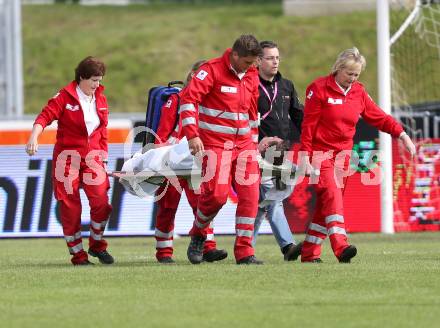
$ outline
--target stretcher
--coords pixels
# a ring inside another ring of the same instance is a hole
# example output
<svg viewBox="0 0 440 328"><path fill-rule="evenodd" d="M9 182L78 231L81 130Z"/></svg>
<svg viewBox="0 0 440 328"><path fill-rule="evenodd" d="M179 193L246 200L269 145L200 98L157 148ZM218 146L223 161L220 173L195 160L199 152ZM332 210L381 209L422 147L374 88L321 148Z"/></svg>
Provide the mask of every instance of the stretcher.
<svg viewBox="0 0 440 328"><path fill-rule="evenodd" d="M139 197L143 197L149 195L154 195L160 186L170 183L179 190L180 186L178 179L186 179L191 189L195 190L199 189L202 179L202 175L200 164L191 153L186 138L184 138L177 144L157 148L153 148L144 153L138 152L131 158L124 163L121 171L115 171L107 173L118 180L128 192ZM278 190L286 190L286 184L290 185L294 185L296 179L302 174L298 174L296 166L292 163L286 161L283 165L278 166L274 165L259 157L258 162L260 167L262 180L264 178L273 179Z"/></svg>
<svg viewBox="0 0 440 328"><path fill-rule="evenodd" d="M118 171L109 172L109 176L116 178L126 178L135 177L140 178L150 183L155 184L154 182L159 178L163 179L164 178L168 179L169 178L176 178L174 177L188 179L192 176L201 176L201 169L185 169L183 170L163 170L159 172L151 170L143 170L138 172L134 172Z"/></svg>
<svg viewBox="0 0 440 328"><path fill-rule="evenodd" d="M157 184L157 181L172 178L182 178L186 179L195 178L201 178L201 169L183 169L179 170L163 170L159 171L147 170L136 172L117 171L109 172L109 176L116 178L126 178L135 177L152 184ZM277 178L294 178L297 172L297 168L295 164L287 165L281 165L279 166L273 165L263 160L259 161L260 170L263 176L271 176ZM312 175L319 175L319 171L315 170Z"/></svg>

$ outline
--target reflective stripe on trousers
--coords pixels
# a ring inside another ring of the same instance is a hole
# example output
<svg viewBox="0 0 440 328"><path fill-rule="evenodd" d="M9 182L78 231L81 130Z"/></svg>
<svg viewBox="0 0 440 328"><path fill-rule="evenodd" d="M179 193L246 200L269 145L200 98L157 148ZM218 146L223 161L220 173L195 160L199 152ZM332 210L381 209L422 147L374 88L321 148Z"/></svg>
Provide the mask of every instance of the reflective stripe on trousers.
<svg viewBox="0 0 440 328"><path fill-rule="evenodd" d="M309 235L307 235L305 239L306 242L307 240L307 242L319 245L325 240L323 239L315 236Z"/></svg>

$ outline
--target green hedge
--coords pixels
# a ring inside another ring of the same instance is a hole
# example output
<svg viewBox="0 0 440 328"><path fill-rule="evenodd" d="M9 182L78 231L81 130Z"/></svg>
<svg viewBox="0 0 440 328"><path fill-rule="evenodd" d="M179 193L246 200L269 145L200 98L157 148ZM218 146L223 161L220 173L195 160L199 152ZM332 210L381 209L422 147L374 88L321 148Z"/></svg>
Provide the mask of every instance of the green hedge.
<svg viewBox="0 0 440 328"><path fill-rule="evenodd" d="M160 4L121 6L79 6L75 5L23 6L23 40L25 87L25 113L36 113L59 88L73 79L73 71L78 62L89 54L103 58L108 68L104 81L112 112L145 112L147 90L151 87L172 80L183 79L192 63L199 59L219 56L241 33L253 33L259 39L273 39L280 45L282 57L281 70L284 75L294 81L303 100L306 86L316 77L328 73L338 53L344 49L356 45L367 58L367 70L360 78L376 98L376 45L375 12L366 12L327 17L287 17L282 14L281 4L235 4L229 5Z"/></svg>

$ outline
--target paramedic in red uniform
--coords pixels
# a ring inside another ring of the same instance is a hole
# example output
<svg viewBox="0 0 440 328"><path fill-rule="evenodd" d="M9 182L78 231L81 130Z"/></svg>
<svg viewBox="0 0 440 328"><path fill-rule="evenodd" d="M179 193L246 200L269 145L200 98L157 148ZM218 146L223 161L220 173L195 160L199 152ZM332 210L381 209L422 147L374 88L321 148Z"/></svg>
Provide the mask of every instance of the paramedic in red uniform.
<svg viewBox="0 0 440 328"><path fill-rule="evenodd" d="M63 88L51 99L36 118L30 138L25 149L30 156L38 152L38 138L46 126L57 120L58 124L57 134L53 154L53 168L52 177L54 194L59 204L62 228L69 251L72 256L71 261L74 265L88 265L93 263L88 260L88 256L83 247L81 236L81 219L82 209L79 188L82 187L88 199L90 207L90 232L88 253L104 264L111 264L115 261L107 251L107 243L103 238L103 233L112 208L108 201L109 182L105 169L108 149L107 138L108 108L106 97L103 93L104 88L100 83L106 71L105 64L96 58L89 56L80 62L75 70L75 80Z"/></svg>
<svg viewBox="0 0 440 328"><path fill-rule="evenodd" d="M176 214L181 197L181 193L170 182L167 186L162 187L157 191L157 195L164 193L164 188L167 188L164 194L158 199L157 204L158 208L156 218L155 236L156 240L156 257L159 263L169 264L174 262L172 257L173 252L174 223ZM172 94L162 108L160 122L157 132L156 144L175 144L183 137L182 133L181 124L178 114L178 107L181 97L177 94ZM205 228L207 238L204 247L203 256L203 260L207 262L211 262L223 260L227 257L227 251L216 249L216 242L214 239L213 227L210 225ZM197 209L198 195L190 188L186 179L179 179L179 184L184 191L195 216ZM199 68L206 61L202 60L195 63L188 75L186 81L186 86Z"/></svg>
<svg viewBox="0 0 440 328"><path fill-rule="evenodd" d="M357 81L366 64L365 58L360 54L357 48L353 47L342 52L338 57L333 67L330 75L318 78L307 87L301 138L301 149L309 155L303 157L302 166L306 174L310 174L313 170L320 169L319 181L315 186L317 198L315 213L312 222L309 226L302 249L301 262L321 262L321 245L328 234L332 249L337 259L342 263L348 263L357 253L356 247L348 243L345 229L343 207L343 183L337 183L338 179L347 167L348 161L344 156L336 156L342 152L351 153L357 121L362 117L368 123L380 130L400 139L412 157L415 153L415 147L408 135L404 132L402 126L392 117L388 115L377 106L365 90L363 85ZM317 153L320 152L332 152L327 159ZM320 168L316 165L323 159Z"/></svg>
<svg viewBox="0 0 440 328"><path fill-rule="evenodd" d="M187 253L190 263L197 264L203 261L203 248L207 235L204 230L211 222L227 200L231 184L238 196L238 201L235 220L236 235L234 253L237 264L263 264L254 257L254 250L251 244L255 219L257 211L259 192L259 169L257 161L258 123L257 107L259 78L255 65L257 57L261 55L261 48L256 38L251 35L242 35L235 42L232 49L227 49L221 57L213 59L202 65L191 82L183 91L180 102L180 113L183 131L188 140L192 154L204 154L202 170L205 177L212 175L211 180L202 182L195 222L190 232L191 240Z"/></svg>

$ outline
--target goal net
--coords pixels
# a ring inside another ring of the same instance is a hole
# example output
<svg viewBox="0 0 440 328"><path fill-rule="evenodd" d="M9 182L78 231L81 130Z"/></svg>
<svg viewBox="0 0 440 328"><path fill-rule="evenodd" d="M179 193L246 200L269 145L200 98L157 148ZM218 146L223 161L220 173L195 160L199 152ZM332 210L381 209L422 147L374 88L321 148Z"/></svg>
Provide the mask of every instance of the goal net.
<svg viewBox="0 0 440 328"><path fill-rule="evenodd" d="M440 0L392 0L390 13L391 47L391 96L394 115L400 118L413 140L417 141L419 149L416 161L407 160L404 154L400 152L398 147L394 147L394 225L396 231L438 229L440 225L440 163L440 141L439 137L440 115Z"/></svg>

